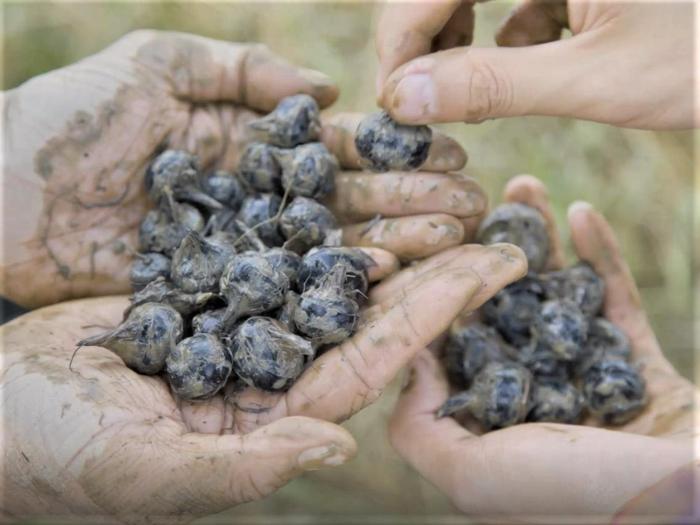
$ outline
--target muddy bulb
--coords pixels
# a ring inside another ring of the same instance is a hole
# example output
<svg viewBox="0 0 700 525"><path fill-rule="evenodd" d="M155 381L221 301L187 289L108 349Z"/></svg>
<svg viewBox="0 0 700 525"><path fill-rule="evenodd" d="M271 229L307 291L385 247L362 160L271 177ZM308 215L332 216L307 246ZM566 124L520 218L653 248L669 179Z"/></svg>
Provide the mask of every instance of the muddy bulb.
<svg viewBox="0 0 700 525"><path fill-rule="evenodd" d="M124 313L127 317L133 309L138 306L147 303L162 303L172 307L183 316L187 316L202 308L211 302L218 300L217 294L211 292L195 293L189 294L180 290L171 283L166 281L163 277L159 277L140 290L134 293L130 298L131 304Z"/></svg>
<svg viewBox="0 0 700 525"><path fill-rule="evenodd" d="M574 301L586 316L595 317L600 311L605 297L605 285L603 280L587 263L580 263L566 269L548 273L542 277L548 297L554 299L561 299L566 298Z"/></svg>
<svg viewBox="0 0 700 525"><path fill-rule="evenodd" d="M250 123L249 126L258 133L263 142L284 148L291 148L298 145L318 140L321 130L319 106L310 95L299 94L282 99L274 110L266 116Z"/></svg>
<svg viewBox="0 0 700 525"><path fill-rule="evenodd" d="M241 183L235 175L225 170L217 170L205 174L201 179L201 185L204 192L211 197L231 210L239 210L246 193Z"/></svg>
<svg viewBox="0 0 700 525"><path fill-rule="evenodd" d="M531 400L531 407L527 417L527 421L536 422L546 422L572 424L577 422L580 418L584 407L583 396L571 383L561 380L549 380L545 381L536 381L533 385Z"/></svg>
<svg viewBox="0 0 700 525"><path fill-rule="evenodd" d="M300 299L299 294L293 291L288 291L285 297L285 302L277 311L275 318L280 322L291 332L297 331L293 318L295 309L298 307Z"/></svg>
<svg viewBox="0 0 700 525"><path fill-rule="evenodd" d="M161 276L168 280L170 273L170 259L162 254L153 252L141 254L136 254L130 272L130 280L133 291L138 291L157 278Z"/></svg>
<svg viewBox="0 0 700 525"><path fill-rule="evenodd" d="M308 337L317 345L334 344L339 343L350 337L356 329L359 318L359 305L342 289L345 281L345 269L341 264L331 270L315 287L307 290L302 294L293 316L294 325L298 331Z"/></svg>
<svg viewBox="0 0 700 525"><path fill-rule="evenodd" d="M193 202L212 209L219 209L223 206L217 201L200 189L198 176L199 168L197 157L184 151L176 150L166 150L158 156L148 168L145 177L146 188L151 198L155 203L160 204L165 196L165 188L171 189L176 200Z"/></svg>
<svg viewBox="0 0 700 525"><path fill-rule="evenodd" d="M263 143L249 143L245 149L238 164L237 171L242 180L251 188L257 192L270 193L279 193L281 190L281 172L280 167L274 154L274 146Z"/></svg>
<svg viewBox="0 0 700 525"><path fill-rule="evenodd" d="M399 124L395 121L384 111L366 116L356 129L355 145L366 167L374 171L381 172L392 170L403 171L414 170L420 167L427 159L432 139L432 130L427 126L412 126Z"/></svg>
<svg viewBox="0 0 700 525"><path fill-rule="evenodd" d="M500 205L491 212L482 223L477 233L477 241L482 244L510 243L522 248L527 258L530 272L540 272L544 269L549 253L549 239L546 228L546 222L538 210L520 203L510 203Z"/></svg>
<svg viewBox="0 0 700 525"><path fill-rule="evenodd" d="M173 283L185 293L210 292L218 291L219 280L226 264L235 254L234 246L223 243L211 243L195 232L190 232L183 240L173 255L170 272Z"/></svg>
<svg viewBox="0 0 700 525"><path fill-rule="evenodd" d="M271 265L273 269L280 271L286 275L291 287L297 280L298 271L301 263L301 257L294 252L284 248L272 248L261 253Z"/></svg>
<svg viewBox="0 0 700 525"><path fill-rule="evenodd" d="M270 262L263 254L249 252L237 255L227 264L220 281L220 294L226 298L228 305L224 321L224 325L227 330L232 328L236 321L243 316L260 314L277 308L282 305L290 285L288 278L281 270L274 268Z"/></svg>
<svg viewBox="0 0 700 525"><path fill-rule="evenodd" d="M281 198L275 194L268 193L250 196L245 199L237 217L243 224L249 228L255 228L255 232L260 239L269 246L278 246L283 243L283 239L277 228L277 224L270 220L276 216L281 205ZM266 223L261 226L257 227L260 223Z"/></svg>
<svg viewBox="0 0 700 525"><path fill-rule="evenodd" d="M346 293L358 302L366 296L369 284L368 269L377 264L364 252L357 249L345 247L324 247L311 248L302 258L298 274L298 287L301 292L316 286L336 265L342 265L345 270L345 278L342 286Z"/></svg>
<svg viewBox="0 0 700 525"><path fill-rule="evenodd" d="M233 368L237 375L247 384L264 390L275 391L287 389L303 371L307 359L313 358L314 350L310 342L288 331L284 325L278 321L265 317L250 317L238 326L231 340L231 348L233 355Z"/></svg>
<svg viewBox="0 0 700 525"><path fill-rule="evenodd" d="M226 310L225 308L220 308L222 309L209 310L199 313L192 318L192 331L196 334L201 333L220 334L224 331L223 322Z"/></svg>
<svg viewBox="0 0 700 525"><path fill-rule="evenodd" d="M487 430L507 427L524 421L528 411L528 403L531 385L531 376L528 370L517 364L509 363L489 362L475 377L472 387L467 391L459 393L449 398L438 411L438 417L443 417L465 409Z"/></svg>
<svg viewBox="0 0 700 525"><path fill-rule="evenodd" d="M533 274L528 274L527 276L501 290L482 307L482 317L486 323L495 327L508 343L518 346L523 346L529 344L531 338L530 329L540 308L540 304L544 299L544 288L539 277Z"/></svg>
<svg viewBox="0 0 700 525"><path fill-rule="evenodd" d="M537 380L544 379L551 380L556 379L567 380L569 376L571 362L562 359L561 355L556 352L549 346L542 344L533 339L531 342L517 350L516 357L517 361L528 369Z"/></svg>
<svg viewBox="0 0 700 525"><path fill-rule="evenodd" d="M204 220L201 214L195 207L185 203L180 203L175 200L170 189L164 190L166 197L158 209L149 211L139 227L139 242L140 250L144 252L156 252L171 256L189 231L202 231L204 227Z"/></svg>
<svg viewBox="0 0 700 525"><path fill-rule="evenodd" d="M589 324L588 337L582 353L576 364L575 375L581 377L592 364L607 357L616 357L624 360L628 360L631 354L631 347L630 342L625 333L613 324L603 318L595 318Z"/></svg>
<svg viewBox="0 0 700 525"><path fill-rule="evenodd" d="M581 355L588 333L588 320L575 303L567 299L561 300L551 300L543 303L536 317L532 330L533 337L537 344L549 349L560 359L566 361L574 361Z"/></svg>
<svg viewBox="0 0 700 525"><path fill-rule="evenodd" d="M490 361L497 361L506 359L505 344L494 328L479 323L475 323L462 326L452 325L445 349L445 363L448 374L452 383L463 387L470 385L477 373Z"/></svg>
<svg viewBox="0 0 700 525"><path fill-rule="evenodd" d="M180 340L183 334L183 320L179 313L169 306L163 304L147 303L133 308L123 323L111 331L84 339L77 343L79 347L88 346L99 346L109 349L121 358L128 367L140 373L152 375L162 371L167 356L170 351Z"/></svg>
<svg viewBox="0 0 700 525"><path fill-rule="evenodd" d="M179 342L166 358L166 376L171 387L176 396L185 400L200 400L209 398L216 394L225 384L231 374L232 362L229 351L215 335L200 333Z"/></svg>
<svg viewBox="0 0 700 525"><path fill-rule="evenodd" d="M643 408L647 401L645 390L645 381L637 369L629 363L619 358L611 357L606 357L590 366L583 377L583 393L589 410L592 415L605 424L610 424L614 425L623 424L635 417Z"/></svg>
<svg viewBox="0 0 700 525"><path fill-rule="evenodd" d="M285 246L298 253L305 253L311 248L322 244L329 233L338 227L337 222L331 211L321 204L314 200L303 197L296 197L289 206L285 209L280 218L280 229L287 240Z"/></svg>
<svg viewBox="0 0 700 525"><path fill-rule="evenodd" d="M294 197L298 196L316 199L321 199L333 192L335 185L335 178L339 170L339 165L334 155L330 153L323 143L311 143L296 147L292 150L276 150L275 155L281 167L282 173L282 186L285 191L289 188L290 195Z"/></svg>

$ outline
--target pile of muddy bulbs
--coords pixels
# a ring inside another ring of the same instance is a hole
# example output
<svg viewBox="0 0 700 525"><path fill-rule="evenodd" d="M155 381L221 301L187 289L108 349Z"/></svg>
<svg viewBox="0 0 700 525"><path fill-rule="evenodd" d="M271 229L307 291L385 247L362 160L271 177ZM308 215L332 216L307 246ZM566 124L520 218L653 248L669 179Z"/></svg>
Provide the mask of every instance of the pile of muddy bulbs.
<svg viewBox="0 0 700 525"><path fill-rule="evenodd" d="M187 152L171 150L161 153L148 168L144 182L155 208L146 215L139 229L140 250L130 271L134 293L121 325L109 332L79 341L78 346L103 346L118 354L129 367L143 374L164 374L175 395L188 401L212 397L230 380L239 379L252 386L269 391L287 390L317 353L350 337L357 327L360 306L368 290L368 269L376 263L362 251L339 246L341 234L334 215L318 201L332 192L339 163L320 141L319 109L313 98L302 94L283 99L271 114L249 124L260 140L247 146L234 173L224 171L200 172L197 158ZM372 158L397 165L389 147ZM417 156L427 156L427 145ZM395 147L406 141L393 139Z"/></svg>
<svg viewBox="0 0 700 525"><path fill-rule="evenodd" d="M517 245L525 252L529 267L528 275L499 292L480 309L480 322L452 326L446 349L445 362L450 381L456 389L465 389L449 398L437 412L440 417L465 410L485 430L497 429L525 422L578 423L587 413L603 424L623 424L636 416L646 404L645 383L637 367L629 362L631 350L629 340L621 330L599 315L604 301L604 282L588 264L580 263L562 270L543 273L549 254L548 238L544 218L536 209L516 203L500 205L484 220L477 235L478 241L484 244L507 242Z"/></svg>

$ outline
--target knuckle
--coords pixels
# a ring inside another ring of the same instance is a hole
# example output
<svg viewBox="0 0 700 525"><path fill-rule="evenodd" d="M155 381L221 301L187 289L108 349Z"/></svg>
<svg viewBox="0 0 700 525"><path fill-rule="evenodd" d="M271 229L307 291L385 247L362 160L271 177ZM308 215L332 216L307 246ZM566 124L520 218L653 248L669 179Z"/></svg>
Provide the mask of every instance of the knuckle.
<svg viewBox="0 0 700 525"><path fill-rule="evenodd" d="M513 92L512 82L505 72L484 60L475 57L470 53L466 53L467 63L465 69L469 77L466 83L466 102L463 118L466 122L480 122L488 118L507 113L512 104Z"/></svg>

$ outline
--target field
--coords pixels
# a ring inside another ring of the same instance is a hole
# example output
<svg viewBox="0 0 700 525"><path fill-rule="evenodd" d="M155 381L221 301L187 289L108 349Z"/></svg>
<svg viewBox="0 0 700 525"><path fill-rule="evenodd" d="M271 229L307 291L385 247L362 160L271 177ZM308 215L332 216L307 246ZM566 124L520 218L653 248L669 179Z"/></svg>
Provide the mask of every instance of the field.
<svg viewBox="0 0 700 525"><path fill-rule="evenodd" d="M443 127L463 144L471 157L466 171L479 180L495 203L507 179L518 173L530 173L542 179L550 189L562 233L567 234L564 221L567 205L578 198L590 201L608 217L619 236L660 341L672 362L688 377L693 376L694 281L695 265L693 250L699 239L694 234L694 201L696 197L693 158L694 138L692 132L657 132L622 130L599 124L561 119L531 117L472 125L457 124ZM3 89L14 88L30 77L70 63L99 50L132 29L147 27L192 32L225 40L262 42L291 60L331 75L341 87L341 98L332 110L373 111L375 62L373 40L376 9L372 3L58 3L5 3ZM287 522L342 521L343 516L373 515L376 520L396 521L396 514L447 516L452 512L448 502L394 455L385 439L385 422L398 390L395 385L379 401L346 424L361 444L358 458L341 469L304 476L264 502L243 505L229 513L254 522ZM493 46L492 32L511 4L496 2L478 7L476 45ZM217 523L221 517L211 517L201 523Z"/></svg>

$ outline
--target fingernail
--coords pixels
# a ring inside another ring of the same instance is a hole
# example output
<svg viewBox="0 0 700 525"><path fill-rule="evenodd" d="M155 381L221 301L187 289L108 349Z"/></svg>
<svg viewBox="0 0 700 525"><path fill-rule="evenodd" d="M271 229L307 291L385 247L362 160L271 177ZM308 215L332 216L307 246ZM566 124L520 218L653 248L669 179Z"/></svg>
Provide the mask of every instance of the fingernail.
<svg viewBox="0 0 700 525"><path fill-rule="evenodd" d="M391 104L395 116L401 120L413 122L422 121L436 113L437 107L435 83L429 74L420 73L405 76L400 80L396 87L392 96Z"/></svg>
<svg viewBox="0 0 700 525"><path fill-rule="evenodd" d="M330 86L334 86L335 82L328 76L318 71L311 69L302 68L300 71L301 76L315 86L323 87Z"/></svg>
<svg viewBox="0 0 700 525"><path fill-rule="evenodd" d="M579 212L584 212L588 211L593 210L593 206L589 203L585 201L575 201L569 206L568 211L568 215L572 215Z"/></svg>
<svg viewBox="0 0 700 525"><path fill-rule="evenodd" d="M320 469L324 467L337 466L347 462L348 457L337 445L333 445L316 447L308 449L299 454L298 458L298 462L301 468L307 471Z"/></svg>

